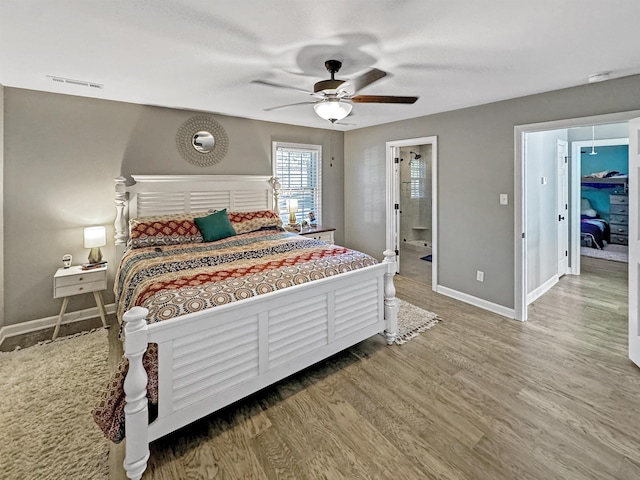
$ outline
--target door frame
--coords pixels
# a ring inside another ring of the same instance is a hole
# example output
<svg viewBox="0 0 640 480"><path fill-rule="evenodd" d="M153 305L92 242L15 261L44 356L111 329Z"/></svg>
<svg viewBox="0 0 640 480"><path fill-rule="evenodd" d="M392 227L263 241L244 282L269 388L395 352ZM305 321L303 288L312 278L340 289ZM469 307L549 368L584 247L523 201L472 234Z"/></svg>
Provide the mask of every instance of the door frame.
<svg viewBox="0 0 640 480"><path fill-rule="evenodd" d="M640 116L640 110L631 111L559 120L529 124L518 125L514 127L514 260L514 316L516 320L527 321L527 286L526 282L527 274L526 264L527 260L526 243L526 171L524 141L525 134L534 132L595 125L626 122ZM574 188L570 195L576 194Z"/></svg>
<svg viewBox="0 0 640 480"><path fill-rule="evenodd" d="M557 200L556 205L561 206L560 197L565 201L565 209L559 208L557 214L562 215L563 211L566 218L566 227L561 229L557 228L557 232L558 249L557 253L560 254L560 238L566 239L565 261L567 265L563 271L558 270L558 278L566 274L571 273L570 260L568 253L571 248L571 204L572 204L569 187L571 183L571 173L569 159L571 154L569 150L569 144L568 140L556 139L556 173L557 179L556 184ZM565 145L565 157L562 159L558 157L559 150L561 145ZM564 163L564 181L560 181L560 162ZM558 223L560 225L560 218Z"/></svg>
<svg viewBox="0 0 640 480"><path fill-rule="evenodd" d="M432 290L437 292L438 266L438 229L437 202L438 198L437 183L437 136L422 137L390 141L386 142L386 249L397 251L396 259L399 255L399 226L397 221L395 205L400 203L399 197L400 191L400 179L399 170L396 166L395 159L400 147L431 145L431 180L432 220L431 228L432 232Z"/></svg>
<svg viewBox="0 0 640 480"><path fill-rule="evenodd" d="M629 197L629 266L628 271L629 291L628 314L628 357L640 368L640 340L639 317L639 296L638 292L639 284L640 244L640 226L638 221L639 211L639 194L640 180L639 176L640 164L640 118L634 118L629 124L629 181L628 185Z"/></svg>

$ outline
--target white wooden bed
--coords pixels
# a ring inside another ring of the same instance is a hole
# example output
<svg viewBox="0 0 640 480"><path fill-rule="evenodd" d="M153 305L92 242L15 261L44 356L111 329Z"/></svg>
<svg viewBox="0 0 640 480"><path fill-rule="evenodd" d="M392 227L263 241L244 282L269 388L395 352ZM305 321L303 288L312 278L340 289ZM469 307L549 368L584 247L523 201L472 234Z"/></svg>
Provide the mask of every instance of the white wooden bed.
<svg viewBox="0 0 640 480"><path fill-rule="evenodd" d="M386 250L384 261L379 264L284 289L157 323L146 324L146 308L135 307L124 314L124 351L130 365L124 384L126 399L125 415L126 441L125 469L129 479L140 479L147 466L150 442L241 399L378 333L384 333L389 344L395 341L397 322L397 305L393 283L395 253ZM134 184L128 186L124 177L116 178L116 245L120 256L128 239L128 219L167 213L200 212L211 208L244 211L271 209L277 200L278 180L265 176L134 176ZM157 419L149 423L146 393L147 377L141 360L149 343L158 343L158 371L159 395ZM300 320L306 318L318 328L299 328ZM211 352L218 352L215 359L211 360ZM201 361L206 352L207 361Z"/></svg>

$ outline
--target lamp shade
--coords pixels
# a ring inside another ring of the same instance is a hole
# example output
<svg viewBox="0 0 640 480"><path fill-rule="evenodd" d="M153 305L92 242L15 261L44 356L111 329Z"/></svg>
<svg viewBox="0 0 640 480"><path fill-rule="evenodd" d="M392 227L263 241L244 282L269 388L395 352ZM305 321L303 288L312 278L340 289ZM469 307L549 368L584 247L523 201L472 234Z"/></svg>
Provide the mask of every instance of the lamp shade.
<svg viewBox="0 0 640 480"><path fill-rule="evenodd" d="M88 227L84 229L84 248L90 248L101 247L106 245L106 228L103 226L97 226L95 227Z"/></svg>
<svg viewBox="0 0 640 480"><path fill-rule="evenodd" d="M351 112L353 106L349 103L343 102L336 98L330 98L321 102L315 103L313 107L317 115L326 120L333 122L343 119Z"/></svg>
<svg viewBox="0 0 640 480"><path fill-rule="evenodd" d="M298 211L298 200L293 198L291 199L287 199L286 201L287 211L292 212L294 213Z"/></svg>

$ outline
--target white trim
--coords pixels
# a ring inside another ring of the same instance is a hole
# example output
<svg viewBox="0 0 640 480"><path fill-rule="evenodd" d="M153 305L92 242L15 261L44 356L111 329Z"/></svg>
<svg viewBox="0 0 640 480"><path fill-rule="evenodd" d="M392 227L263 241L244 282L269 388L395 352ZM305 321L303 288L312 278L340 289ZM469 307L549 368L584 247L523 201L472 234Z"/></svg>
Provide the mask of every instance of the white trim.
<svg viewBox="0 0 640 480"><path fill-rule="evenodd" d="M525 131L517 126L515 128L514 157L514 234L514 319L522 321L527 321L527 306L526 289L527 267L526 230L527 221L526 214L526 174L525 163L526 141Z"/></svg>
<svg viewBox="0 0 640 480"><path fill-rule="evenodd" d="M527 317L526 298L526 249L524 245L525 240L522 236L526 233L525 198L526 193L524 172L525 168L524 142L522 140L525 133L604 124L625 122L640 116L640 110L560 120L514 126L514 214L515 218L514 227L515 256L514 263L514 303L515 319L525 321Z"/></svg>
<svg viewBox="0 0 640 480"><path fill-rule="evenodd" d="M639 212L639 200L640 180L639 176L640 164L640 117L629 120L629 184L629 232L628 295L628 357L640 368L640 341L638 293L639 289L640 239L639 241L640 225L638 220Z"/></svg>
<svg viewBox="0 0 640 480"><path fill-rule="evenodd" d="M27 334L50 328L55 327L58 319L58 315L52 316L6 326L0 328L0 346L6 338ZM100 317L100 313L97 306L86 309L65 313L61 325L69 324ZM115 304L105 305L106 314L114 314L116 310Z"/></svg>
<svg viewBox="0 0 640 480"><path fill-rule="evenodd" d="M427 145L431 144L431 173L432 219L431 223L432 239L432 291L438 291L438 263L439 259L438 250L438 160L438 154L437 135L386 142L387 177L386 182L386 249L395 250L396 246L394 240L399 234L394 216L394 203L400 202L398 196L400 180L399 175L394 167L394 149L402 147Z"/></svg>
<svg viewBox="0 0 640 480"><path fill-rule="evenodd" d="M532 303L543 295L559 282L559 275L555 273L552 277L527 295L527 305Z"/></svg>
<svg viewBox="0 0 640 480"><path fill-rule="evenodd" d="M276 141L272 141L272 151L271 164L273 177L277 179L277 167L276 158L278 149L292 150L293 151L297 150L305 152L312 151L317 152L318 159L317 170L317 178L319 183L318 188L315 189L316 193L316 208L314 213L318 224L323 224L323 183L323 150L322 145L316 144L305 144ZM286 197L285 189L280 185L280 196ZM273 208L280 216L279 205L274 204Z"/></svg>
<svg viewBox="0 0 640 480"><path fill-rule="evenodd" d="M485 300L471 295L448 288L449 287L438 286L437 293L444 295L489 311L508 318L513 319L515 318L515 310Z"/></svg>
<svg viewBox="0 0 640 480"><path fill-rule="evenodd" d="M246 188L245 182L256 182L259 186L256 188L261 188L261 184L272 178L270 175L182 175L141 175L135 174L130 177L138 184L161 183L169 183L174 185L177 189L181 188L180 181L189 184L207 182L226 183L230 183L242 182L242 185ZM128 190L135 191L136 189L133 184Z"/></svg>

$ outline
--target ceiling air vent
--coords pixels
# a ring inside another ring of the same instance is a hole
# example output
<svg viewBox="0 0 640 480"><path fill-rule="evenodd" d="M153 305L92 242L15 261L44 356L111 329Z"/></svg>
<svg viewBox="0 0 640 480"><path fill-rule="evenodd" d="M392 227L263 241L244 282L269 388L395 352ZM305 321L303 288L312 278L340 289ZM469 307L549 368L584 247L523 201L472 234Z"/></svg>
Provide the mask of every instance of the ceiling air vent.
<svg viewBox="0 0 640 480"><path fill-rule="evenodd" d="M53 82L60 83L71 84L75 85L88 87L90 88L103 89L104 85L98 83L79 80L47 75Z"/></svg>

